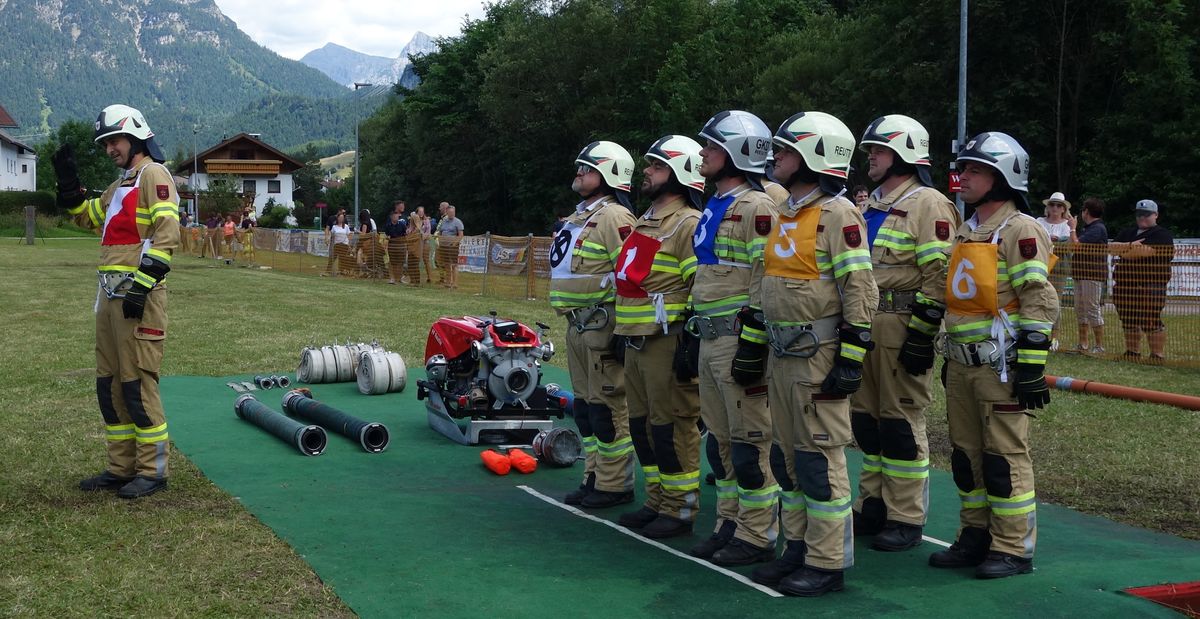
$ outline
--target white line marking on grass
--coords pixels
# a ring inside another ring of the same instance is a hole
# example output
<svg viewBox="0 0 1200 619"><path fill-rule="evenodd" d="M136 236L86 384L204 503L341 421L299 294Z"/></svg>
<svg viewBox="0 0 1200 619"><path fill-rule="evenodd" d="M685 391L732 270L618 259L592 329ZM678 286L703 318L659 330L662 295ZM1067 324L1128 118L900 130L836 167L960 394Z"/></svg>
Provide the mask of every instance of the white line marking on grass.
<svg viewBox="0 0 1200 619"><path fill-rule="evenodd" d="M759 584L740 574L686 554L654 540L646 538L610 521L599 518L568 505L562 503L528 486L518 484L518 488L554 506L558 507L575 515L612 528L639 541L647 544L683 559L690 561L719 573L766 594L773 597L784 597L784 595L768 587Z"/></svg>
<svg viewBox="0 0 1200 619"><path fill-rule="evenodd" d="M936 538L934 538L923 534L922 539L924 540L947 548L951 546L951 543L946 542Z"/></svg>

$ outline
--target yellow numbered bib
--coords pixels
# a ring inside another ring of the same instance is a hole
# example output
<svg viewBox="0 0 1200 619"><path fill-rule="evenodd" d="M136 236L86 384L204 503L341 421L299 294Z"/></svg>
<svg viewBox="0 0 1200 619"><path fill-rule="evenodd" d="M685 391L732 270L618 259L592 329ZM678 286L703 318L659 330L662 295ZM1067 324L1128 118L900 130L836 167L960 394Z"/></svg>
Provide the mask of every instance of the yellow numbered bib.
<svg viewBox="0 0 1200 619"><path fill-rule="evenodd" d="M800 209L793 217L780 216L774 226L764 256L765 274L791 279L814 280L820 277L816 257L816 237L821 210L819 206Z"/></svg>
<svg viewBox="0 0 1200 619"><path fill-rule="evenodd" d="M984 314L992 316L999 316L998 297L998 245L986 242L967 243L955 244L949 261L946 290L946 304L949 312L961 315L975 315Z"/></svg>

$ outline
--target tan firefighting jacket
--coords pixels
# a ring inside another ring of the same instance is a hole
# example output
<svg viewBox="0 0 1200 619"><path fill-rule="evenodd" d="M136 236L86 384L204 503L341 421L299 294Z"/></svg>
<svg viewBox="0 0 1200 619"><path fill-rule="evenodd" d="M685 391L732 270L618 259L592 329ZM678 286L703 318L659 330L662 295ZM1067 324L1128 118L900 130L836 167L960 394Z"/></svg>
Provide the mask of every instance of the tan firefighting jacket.
<svg viewBox="0 0 1200 619"><path fill-rule="evenodd" d="M990 243L996 241L997 248L996 299L998 308L1004 311L1013 330L1035 330L1049 335L1059 308L1058 298L1047 276L1053 247L1046 232L1034 218L1019 212L1015 204L1010 200L981 224L974 216L959 227L954 246L965 243ZM993 322L1003 320L986 314L965 314L954 311L955 301L948 298L945 328L953 342L964 343L993 339L994 329L1004 325ZM963 295L974 287L972 280L991 275L971 272L968 265L955 265L952 259L947 279L947 295ZM998 240L993 238L999 228ZM1009 333L1005 339L1010 339L1013 333Z"/></svg>
<svg viewBox="0 0 1200 619"><path fill-rule="evenodd" d="M936 306L944 307L946 274L945 270L952 238L961 223L961 217L953 203L937 190L921 185L914 177L885 196L873 195L866 206L889 213L879 229L871 251L875 279L882 295L886 291L916 291L918 300L927 301Z"/></svg>
<svg viewBox="0 0 1200 619"><path fill-rule="evenodd" d="M762 253L775 218L775 207L767 193L750 189L750 184L743 184L729 193L741 194L727 209L717 229L714 250L719 264L698 264L692 291L692 304L696 315L715 317L733 314L750 303L752 294L756 296L762 270Z"/></svg>
<svg viewBox="0 0 1200 619"><path fill-rule="evenodd" d="M624 238L632 231L635 221L633 214L613 197L604 196L583 209L578 209L566 219L564 227L556 236L551 251L551 279L549 289L550 303L561 316L575 308L586 307L615 301L614 266ZM581 227L576 237L571 236L570 227ZM569 260L569 274L565 272L567 265L559 264L560 260Z"/></svg>
<svg viewBox="0 0 1200 619"><path fill-rule="evenodd" d="M779 206L779 216L764 252L765 273L762 279L760 303L767 321L776 324L802 324L841 314L844 322L869 328L879 299L866 238L866 224L858 209L851 201L817 190L795 203L785 200ZM814 225L812 209L820 209Z"/></svg>
<svg viewBox="0 0 1200 619"><path fill-rule="evenodd" d="M99 229L101 233L101 252L99 270L106 272L133 272L138 269L143 252L169 265L174 251L180 243L178 207L179 199L172 176L165 166L145 156L105 190L101 197L87 200L69 212L80 227ZM124 196L120 204L110 204L118 193Z"/></svg>
<svg viewBox="0 0 1200 619"><path fill-rule="evenodd" d="M622 296L619 292L616 301L616 334L633 336L663 334L663 325L680 321L685 311L697 265L693 244L693 237L700 213L687 205L686 201L681 197L651 209L637 220L634 233L658 240L661 244L653 259L653 264L640 286L648 295L644 297ZM617 277L621 277L621 270L626 265L617 264Z"/></svg>

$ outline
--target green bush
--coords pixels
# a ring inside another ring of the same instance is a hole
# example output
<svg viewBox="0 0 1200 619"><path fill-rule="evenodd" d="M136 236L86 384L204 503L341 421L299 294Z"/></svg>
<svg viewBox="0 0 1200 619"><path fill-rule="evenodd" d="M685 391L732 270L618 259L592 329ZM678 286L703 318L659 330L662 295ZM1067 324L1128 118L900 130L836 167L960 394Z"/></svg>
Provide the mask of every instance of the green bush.
<svg viewBox="0 0 1200 619"><path fill-rule="evenodd" d="M0 192L0 213L23 213L25 206L32 205L36 207L39 213L47 215L57 215L58 211L55 203L55 193L48 191L17 191L5 190Z"/></svg>

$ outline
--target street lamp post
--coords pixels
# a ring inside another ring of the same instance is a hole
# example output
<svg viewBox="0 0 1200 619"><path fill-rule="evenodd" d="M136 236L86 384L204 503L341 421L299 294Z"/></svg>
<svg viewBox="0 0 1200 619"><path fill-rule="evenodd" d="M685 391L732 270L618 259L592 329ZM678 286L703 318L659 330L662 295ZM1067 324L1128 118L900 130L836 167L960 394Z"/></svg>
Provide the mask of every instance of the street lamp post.
<svg viewBox="0 0 1200 619"><path fill-rule="evenodd" d="M360 152L360 146L359 137L361 117L361 109L359 109L360 114L356 115L355 130L355 149L354 172L354 230L357 231L359 227L359 214L360 210L359 201ZM358 89L372 86L373 84L367 83L354 82L354 89L357 94ZM361 107L361 101L358 105Z"/></svg>
<svg viewBox="0 0 1200 619"><path fill-rule="evenodd" d="M197 220L199 216L199 193L198 182L199 178L198 163L198 150L197 145L199 124L193 124L193 153L194 157L193 170L191 185L193 193L192 206L192 214L193 220Z"/></svg>

